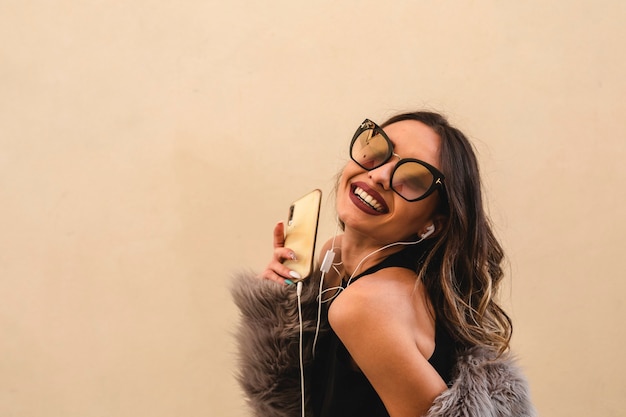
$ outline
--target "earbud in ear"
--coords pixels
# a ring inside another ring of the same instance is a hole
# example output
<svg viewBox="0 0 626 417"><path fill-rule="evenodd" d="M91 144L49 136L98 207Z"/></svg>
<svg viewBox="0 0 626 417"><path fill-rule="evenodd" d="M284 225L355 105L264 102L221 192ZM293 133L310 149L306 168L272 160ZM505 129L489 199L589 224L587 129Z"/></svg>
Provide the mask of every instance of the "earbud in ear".
<svg viewBox="0 0 626 417"><path fill-rule="evenodd" d="M419 236L423 239L425 239L430 236L435 232L435 227L433 223L426 228L426 232L423 233Z"/></svg>

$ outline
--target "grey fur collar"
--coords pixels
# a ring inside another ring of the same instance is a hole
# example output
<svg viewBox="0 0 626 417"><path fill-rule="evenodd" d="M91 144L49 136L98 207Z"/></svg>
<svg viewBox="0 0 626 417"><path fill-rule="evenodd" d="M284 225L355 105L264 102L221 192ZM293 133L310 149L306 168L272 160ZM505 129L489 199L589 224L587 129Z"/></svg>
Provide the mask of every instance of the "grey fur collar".
<svg viewBox="0 0 626 417"><path fill-rule="evenodd" d="M231 294L242 315L236 334L239 359L238 378L254 417L297 417L301 416L300 403L299 355L299 326L295 286L282 286L274 282L256 278L251 271L237 274L231 288ZM474 348L462 354L458 361L456 375L453 385L438 397L425 417L477 416L484 417L535 417L536 413L532 405L527 382L509 354L498 358L486 349ZM316 324L317 310L316 296L318 287L315 282L304 282L302 300L305 370L312 363L311 346ZM313 416L312 412L307 405L307 416Z"/></svg>

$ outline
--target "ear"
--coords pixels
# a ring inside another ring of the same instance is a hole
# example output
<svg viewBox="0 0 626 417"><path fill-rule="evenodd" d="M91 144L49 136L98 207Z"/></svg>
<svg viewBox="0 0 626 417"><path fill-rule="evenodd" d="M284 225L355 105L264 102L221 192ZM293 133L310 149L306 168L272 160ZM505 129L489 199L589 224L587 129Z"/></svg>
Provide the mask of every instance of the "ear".
<svg viewBox="0 0 626 417"><path fill-rule="evenodd" d="M433 216L430 223L428 223L419 231L418 236L425 238L430 238L438 236L442 231L445 225L446 216L439 214Z"/></svg>
<svg viewBox="0 0 626 417"><path fill-rule="evenodd" d="M425 239L433 235L436 230L434 224L429 224L422 233L419 234L419 235L421 239Z"/></svg>

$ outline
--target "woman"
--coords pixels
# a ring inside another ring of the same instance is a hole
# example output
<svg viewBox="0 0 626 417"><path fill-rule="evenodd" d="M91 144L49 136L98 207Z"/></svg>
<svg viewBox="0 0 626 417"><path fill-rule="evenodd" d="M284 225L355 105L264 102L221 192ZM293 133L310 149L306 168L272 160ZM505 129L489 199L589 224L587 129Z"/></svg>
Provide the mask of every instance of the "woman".
<svg viewBox="0 0 626 417"><path fill-rule="evenodd" d="M438 114L429 112L399 114L380 126L367 119L360 125L350 144L350 160L342 171L337 187L337 211L344 233L330 240L320 253L335 252L335 265L324 277L324 323L329 323L329 330L316 349L315 358L306 360L309 385L307 407L317 416L390 416L395 417L431 415L533 415L525 382L506 354L512 331L510 319L493 299L503 275L500 265L504 254L493 233L483 208L477 160L468 139ZM249 377L263 371L253 366L245 346L260 326L256 323L239 334L243 366L241 380L258 415L275 415L276 410L258 408L258 392L278 400L287 415L298 415L289 400L276 387L288 388L289 372L293 372L293 359L282 357L274 363L284 365L284 371L273 373L271 383L250 381ZM260 277L280 284L274 291L265 284L259 296L275 300L292 292L291 280L295 275L281 262L298 255L284 246L283 227L280 223L274 230L274 256ZM254 318L245 311L254 303L248 286L244 292L235 290L235 297L246 318ZM305 284L304 303L309 310L315 310L314 280ZM275 322L282 331L294 328L289 318L277 316ZM486 365L494 365L495 373L478 377ZM311 339L312 318L307 324L307 342Z"/></svg>

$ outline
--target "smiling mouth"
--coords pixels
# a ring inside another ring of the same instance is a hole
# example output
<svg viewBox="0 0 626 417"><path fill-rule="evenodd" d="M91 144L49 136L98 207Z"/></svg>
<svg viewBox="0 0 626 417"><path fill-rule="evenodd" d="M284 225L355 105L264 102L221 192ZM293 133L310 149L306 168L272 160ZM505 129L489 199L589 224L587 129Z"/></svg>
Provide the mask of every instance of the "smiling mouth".
<svg viewBox="0 0 626 417"><path fill-rule="evenodd" d="M373 197L366 192L360 187L356 186L353 191L354 195L358 197L362 201L373 209L380 213L384 213L384 207Z"/></svg>

